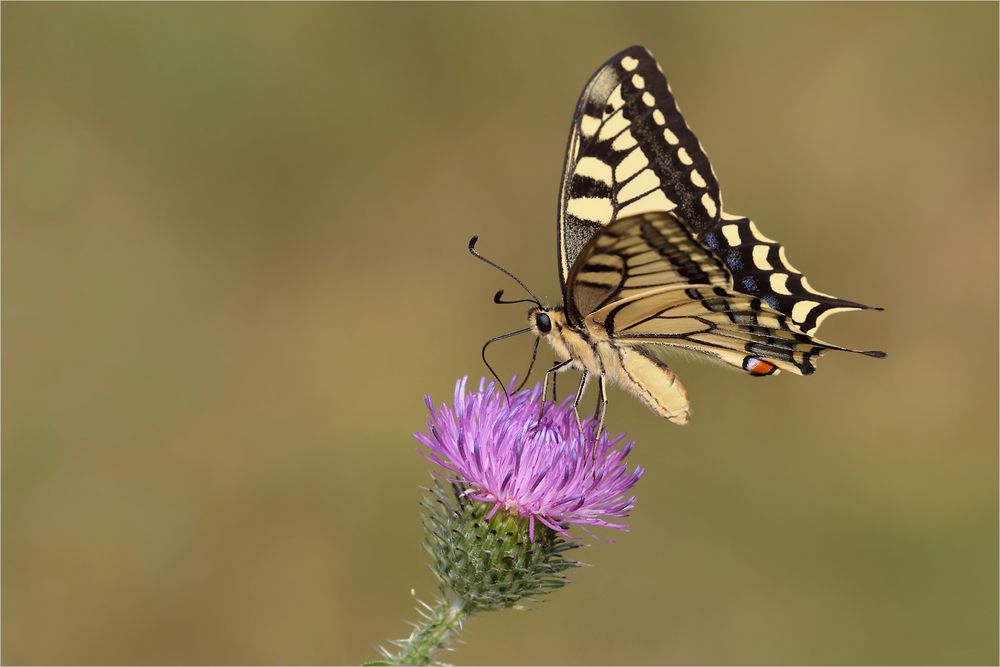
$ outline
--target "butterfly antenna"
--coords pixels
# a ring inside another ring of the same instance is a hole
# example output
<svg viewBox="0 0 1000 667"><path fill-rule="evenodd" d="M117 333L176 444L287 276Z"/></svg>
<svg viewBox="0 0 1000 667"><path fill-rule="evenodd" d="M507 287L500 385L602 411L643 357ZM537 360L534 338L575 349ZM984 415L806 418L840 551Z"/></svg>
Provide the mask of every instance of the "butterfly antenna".
<svg viewBox="0 0 1000 667"><path fill-rule="evenodd" d="M504 300L501 298L505 290L501 289L496 292L493 299L494 303L504 305L523 303L532 303L540 307L541 307L540 303L537 301L529 299L513 300Z"/></svg>
<svg viewBox="0 0 1000 667"><path fill-rule="evenodd" d="M505 385L501 380L497 373L489 363L486 357L486 351L488 346L492 343L508 338L530 332L531 328L524 329L496 336L488 340L483 346L481 354L483 361L492 374L503 391L508 407L510 403L509 394Z"/></svg>
<svg viewBox="0 0 1000 667"><path fill-rule="evenodd" d="M540 299L518 278L511 272L480 254L475 248L475 246L478 240L478 236L473 236L470 240L468 248L471 254L475 257L495 268L510 277L522 287L532 298L531 302L541 307ZM495 303L518 303L516 302L503 302L499 300L502 290L495 295L494 299Z"/></svg>
<svg viewBox="0 0 1000 667"><path fill-rule="evenodd" d="M536 358L540 338L536 337L534 342L532 354L528 369L521 383L514 391L516 393L522 390L527 383L533 368Z"/></svg>

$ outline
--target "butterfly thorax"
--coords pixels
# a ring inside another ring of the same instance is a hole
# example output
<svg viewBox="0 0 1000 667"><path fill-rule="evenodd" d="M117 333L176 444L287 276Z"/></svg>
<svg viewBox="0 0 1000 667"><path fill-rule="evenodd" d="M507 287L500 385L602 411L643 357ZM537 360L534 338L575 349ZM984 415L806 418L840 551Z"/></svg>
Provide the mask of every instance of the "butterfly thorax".
<svg viewBox="0 0 1000 667"><path fill-rule="evenodd" d="M532 308L528 314L529 325L533 334L546 340L560 360L569 360L571 367L596 374L602 374L604 365L602 364L600 347L604 344L609 344L607 337L587 330L572 324L567 320L563 307L553 307L551 308Z"/></svg>

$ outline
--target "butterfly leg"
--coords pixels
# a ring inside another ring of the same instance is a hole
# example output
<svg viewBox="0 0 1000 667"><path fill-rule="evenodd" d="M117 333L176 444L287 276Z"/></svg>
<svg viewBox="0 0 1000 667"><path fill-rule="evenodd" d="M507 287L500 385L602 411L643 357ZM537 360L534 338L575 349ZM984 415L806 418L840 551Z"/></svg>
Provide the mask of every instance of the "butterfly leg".
<svg viewBox="0 0 1000 667"><path fill-rule="evenodd" d="M594 459L596 460L596 456L597 442L603 430L605 419L607 404L608 403L607 396L606 377L603 373L599 376L598 393L598 403L595 412L598 418L598 423L594 441L593 454Z"/></svg>
<svg viewBox="0 0 1000 667"><path fill-rule="evenodd" d="M540 406L537 429L544 415L545 401L545 397L547 392L547 388L550 376L552 377L553 389L553 401L555 401L555 393L556 373L569 364L571 360L566 360L556 364L545 373L543 380L543 387L540 396Z"/></svg>
<svg viewBox="0 0 1000 667"><path fill-rule="evenodd" d="M592 459L596 461L597 453L597 444L603 430L607 404L607 397L606 376L602 373L599 378L598 393L598 403L595 412L598 419L598 423L594 438L592 453Z"/></svg>
<svg viewBox="0 0 1000 667"><path fill-rule="evenodd" d="M582 422L579 413L578 407L587 385L589 378L589 372L584 369L581 373L581 380L579 388L573 404L574 412L581 432L583 431Z"/></svg>

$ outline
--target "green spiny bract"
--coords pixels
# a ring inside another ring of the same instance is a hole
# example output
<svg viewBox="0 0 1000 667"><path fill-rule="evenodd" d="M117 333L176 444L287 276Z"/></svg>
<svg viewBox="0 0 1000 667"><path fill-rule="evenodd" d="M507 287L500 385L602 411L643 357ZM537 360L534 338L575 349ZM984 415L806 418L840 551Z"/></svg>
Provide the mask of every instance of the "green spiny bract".
<svg viewBox="0 0 1000 667"><path fill-rule="evenodd" d="M579 564L575 561L567 559L563 554L577 545L543 524L536 522L533 542L529 537L529 519L500 510L486 520L492 506L466 497L463 493L467 487L457 484L447 485L438 481L422 502L425 546L432 558L432 568L444 592L464 600L469 606L469 611L501 609L513 606L526 599L537 598L566 584L564 571Z"/></svg>

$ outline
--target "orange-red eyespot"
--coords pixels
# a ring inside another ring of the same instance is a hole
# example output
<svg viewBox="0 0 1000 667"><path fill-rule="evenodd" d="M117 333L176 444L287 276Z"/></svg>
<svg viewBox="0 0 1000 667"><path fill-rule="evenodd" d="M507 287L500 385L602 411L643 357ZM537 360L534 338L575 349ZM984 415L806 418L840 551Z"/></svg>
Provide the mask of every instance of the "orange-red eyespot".
<svg viewBox="0 0 1000 667"><path fill-rule="evenodd" d="M756 357L749 356L744 359L743 368L748 371L751 375L758 376L767 376L777 372L777 366L772 363Z"/></svg>

